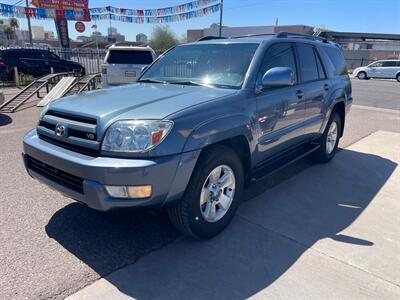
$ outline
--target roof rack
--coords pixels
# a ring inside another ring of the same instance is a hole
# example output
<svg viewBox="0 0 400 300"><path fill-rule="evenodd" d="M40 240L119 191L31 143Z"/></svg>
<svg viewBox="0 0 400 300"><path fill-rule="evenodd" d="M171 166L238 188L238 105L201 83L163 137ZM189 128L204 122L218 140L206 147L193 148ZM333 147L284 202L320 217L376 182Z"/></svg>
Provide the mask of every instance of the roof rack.
<svg viewBox="0 0 400 300"><path fill-rule="evenodd" d="M325 43L329 43L329 42L326 38L307 34L299 33L284 32L281 32L277 33L266 33L252 34L229 37L228 37L206 36L199 39L198 41L205 41L219 39L235 39L253 37L269 36L273 36L277 38L291 38L289 37L297 38L301 38L308 39L316 41L320 41Z"/></svg>
<svg viewBox="0 0 400 300"><path fill-rule="evenodd" d="M284 32L280 32L275 35L276 38L288 38L292 37L297 38L295 37L309 39L319 41L321 41L325 43L328 43L328 40L325 38L317 36L309 35L310 34L296 33Z"/></svg>

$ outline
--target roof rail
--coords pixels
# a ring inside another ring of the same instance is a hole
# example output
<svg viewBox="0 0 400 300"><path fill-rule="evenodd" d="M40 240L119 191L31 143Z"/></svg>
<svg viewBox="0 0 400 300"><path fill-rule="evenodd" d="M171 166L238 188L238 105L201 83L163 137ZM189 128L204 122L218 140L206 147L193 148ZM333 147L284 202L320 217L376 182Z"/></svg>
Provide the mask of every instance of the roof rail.
<svg viewBox="0 0 400 300"><path fill-rule="evenodd" d="M204 36L197 40L198 42L201 41L205 41L217 39L225 39L226 37L208 36Z"/></svg>
<svg viewBox="0 0 400 300"><path fill-rule="evenodd" d="M229 37L233 39L238 38L256 37L263 36L273 36L276 34L272 33L265 33L261 34L252 34L237 36Z"/></svg>
<svg viewBox="0 0 400 300"><path fill-rule="evenodd" d="M275 35L276 38L283 38L296 37L308 39L319 41L321 41L325 43L328 43L328 40L325 38L317 36L315 36L307 34L299 33L284 32L280 32Z"/></svg>

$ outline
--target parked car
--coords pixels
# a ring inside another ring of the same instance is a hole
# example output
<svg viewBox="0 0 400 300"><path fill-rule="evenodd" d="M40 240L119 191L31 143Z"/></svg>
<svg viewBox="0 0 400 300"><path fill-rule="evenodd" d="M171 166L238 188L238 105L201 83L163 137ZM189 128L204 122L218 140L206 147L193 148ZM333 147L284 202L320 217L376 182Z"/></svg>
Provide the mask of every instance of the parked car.
<svg viewBox="0 0 400 300"><path fill-rule="evenodd" d="M400 60L379 60L368 65L368 66L356 68L353 72L353 75L359 79L363 80L367 80L371 78L397 79L398 82L400 82Z"/></svg>
<svg viewBox="0 0 400 300"><path fill-rule="evenodd" d="M144 68L150 64L156 59L156 55L154 51L151 47L147 46L114 45L112 45L109 49L105 57L102 67L102 87L105 88L114 85L128 84L136 81Z"/></svg>
<svg viewBox="0 0 400 300"><path fill-rule="evenodd" d="M243 189L272 171L310 153L317 162L326 163L334 157L345 127L345 117L352 103L352 90L343 55L339 46L320 38L281 33L272 38L254 37L209 40L177 46L161 56L142 74L137 83L64 98L55 101L43 110L36 128L27 133L23 141L25 166L29 174L66 195L95 209L103 211L129 207L158 209L166 208L173 224L183 232L200 239L209 238L223 230L232 219L241 200Z"/></svg>
<svg viewBox="0 0 400 300"><path fill-rule="evenodd" d="M55 73L64 72L74 72L76 73L85 74L85 68L79 63L63 59L62 59L51 51L38 49L8 49L0 51L0 78L7 79L12 79L14 76L14 67L18 67L18 72L27 75L31 75L37 77L43 76L50 73L51 73L51 67Z"/></svg>

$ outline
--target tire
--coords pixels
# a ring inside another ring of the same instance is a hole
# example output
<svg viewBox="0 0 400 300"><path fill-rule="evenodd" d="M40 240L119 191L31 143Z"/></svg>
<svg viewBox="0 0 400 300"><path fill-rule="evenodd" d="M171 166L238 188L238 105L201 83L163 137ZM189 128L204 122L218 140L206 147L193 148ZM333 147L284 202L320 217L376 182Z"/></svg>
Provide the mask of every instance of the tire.
<svg viewBox="0 0 400 300"><path fill-rule="evenodd" d="M197 239L208 239L220 233L230 222L236 213L243 190L244 182L244 175L242 163L236 153L229 147L219 145L204 150L199 159L183 197L175 206L168 208L168 214L173 225L184 234L188 234ZM224 175L233 173L234 182L232 195L232 185L220 189L214 185L214 195L207 187L211 187L213 181L210 177L213 170L217 174L218 167L221 167L220 178L222 179ZM216 189L223 196L229 192L231 201L229 205L226 205L226 210L222 209L219 199L215 193ZM212 209L207 210L208 207L212 207L213 203L215 208L214 213L215 220L211 218L213 214L211 213ZM201 204L203 199L207 199L207 202ZM210 197L211 193L215 197Z"/></svg>
<svg viewBox="0 0 400 300"><path fill-rule="evenodd" d="M360 80L366 80L368 78L366 72L362 71L357 74L357 78Z"/></svg>
<svg viewBox="0 0 400 300"><path fill-rule="evenodd" d="M325 130L320 140L320 147L312 154L312 158L315 162L320 163L326 163L330 161L335 155L337 151L338 146L342 130L342 125L341 119L338 113L334 111L331 115ZM332 138L333 138L332 134L333 127L336 127L336 136L335 141L336 142L332 143Z"/></svg>
<svg viewBox="0 0 400 300"><path fill-rule="evenodd" d="M397 73L396 79L399 83L400 81L400 72L398 75Z"/></svg>

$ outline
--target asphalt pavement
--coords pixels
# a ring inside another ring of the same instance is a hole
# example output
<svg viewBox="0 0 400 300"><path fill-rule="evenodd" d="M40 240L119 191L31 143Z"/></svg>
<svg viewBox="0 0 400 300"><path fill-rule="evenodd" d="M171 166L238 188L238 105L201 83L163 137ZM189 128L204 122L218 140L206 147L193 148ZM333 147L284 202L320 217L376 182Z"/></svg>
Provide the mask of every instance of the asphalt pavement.
<svg viewBox="0 0 400 300"><path fill-rule="evenodd" d="M31 101L15 114L0 114L0 198L3 204L0 209L0 299L42 299L51 298L62 299L94 281L128 265L135 263L138 259L177 240L181 236L170 224L165 214L157 216L140 211L123 211L107 214L94 211L72 201L32 179L25 173L20 156L22 138L26 131L35 126L39 112L35 101ZM373 80L363 81L353 80L354 106L347 119L345 135L341 142L341 147L346 147L378 130L393 132L400 132L400 84L394 81ZM280 184L287 182L314 165L308 160L303 160L256 184L246 192L245 200L251 202ZM4 92L8 98L14 91L8 90Z"/></svg>

